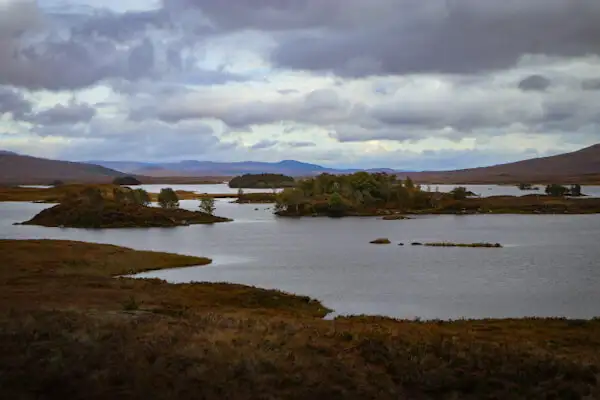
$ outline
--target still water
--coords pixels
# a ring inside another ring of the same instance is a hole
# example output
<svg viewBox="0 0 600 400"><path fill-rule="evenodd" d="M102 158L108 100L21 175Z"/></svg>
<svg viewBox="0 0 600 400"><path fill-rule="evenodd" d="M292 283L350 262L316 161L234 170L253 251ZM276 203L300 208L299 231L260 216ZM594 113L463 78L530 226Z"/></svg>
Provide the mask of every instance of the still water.
<svg viewBox="0 0 600 400"><path fill-rule="evenodd" d="M232 223L172 228L99 230L66 229L11 225L29 218L49 205L28 203L0 203L0 238L35 238L66 239L115 244L140 249L164 251L211 257L215 262L209 266L151 272L140 276L161 278L173 282L206 281L225 281L278 289L317 298L338 314L375 314L406 318L429 318L559 316L587 318L600 315L600 215L530 215L423 216L407 221L385 221L375 218L354 218L336 219L320 218L282 219L272 215L271 205L241 205L222 200L217 202L217 214L235 219ZM506 247L500 249L440 248L412 247L411 241L445 241L459 242L500 242ZM389 237L393 245L381 246L367 243L378 237ZM198 201L181 201L182 207L192 209L197 207ZM409 245L398 246L399 241Z"/></svg>

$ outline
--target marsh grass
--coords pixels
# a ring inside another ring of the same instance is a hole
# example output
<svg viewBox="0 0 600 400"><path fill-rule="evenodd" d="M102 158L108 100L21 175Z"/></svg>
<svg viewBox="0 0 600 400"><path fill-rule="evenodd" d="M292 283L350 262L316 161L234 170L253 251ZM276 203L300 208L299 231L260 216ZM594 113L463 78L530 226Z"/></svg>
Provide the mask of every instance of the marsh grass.
<svg viewBox="0 0 600 400"><path fill-rule="evenodd" d="M328 309L310 298L238 285L220 284L169 284L162 281L111 277L154 268L166 268L207 263L207 259L153 252L141 252L114 246L62 241L0 241L0 352L0 399L104 399L108 398L217 399L486 399L599 398L600 320L530 319L436 321L405 321L379 317L359 316L322 320Z"/></svg>

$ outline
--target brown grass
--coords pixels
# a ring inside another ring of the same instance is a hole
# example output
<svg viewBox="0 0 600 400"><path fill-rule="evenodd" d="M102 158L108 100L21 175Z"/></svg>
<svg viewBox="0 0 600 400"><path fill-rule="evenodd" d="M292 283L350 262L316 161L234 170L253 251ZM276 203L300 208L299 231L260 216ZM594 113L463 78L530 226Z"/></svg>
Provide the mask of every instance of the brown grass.
<svg viewBox="0 0 600 400"><path fill-rule="evenodd" d="M78 197L84 190L92 188L99 189L104 197L109 199L113 199L113 190L121 186L110 184L70 184L68 185L63 185L47 188L33 188L11 187L0 187L0 202L9 201L24 201L39 202L58 203L69 197Z"/></svg>
<svg viewBox="0 0 600 400"><path fill-rule="evenodd" d="M0 399L72 399L140 398L189 399L476 399L599 398L600 392L597 379L600 363L600 321L547 319L495 320L440 322L397 321L385 318L359 316L328 321L319 319L326 311L318 302L302 297L236 285L216 284L172 285L156 280L113 279L110 275L155 268L196 264L207 259L131 250L113 246L59 241L0 241L0 355Z"/></svg>

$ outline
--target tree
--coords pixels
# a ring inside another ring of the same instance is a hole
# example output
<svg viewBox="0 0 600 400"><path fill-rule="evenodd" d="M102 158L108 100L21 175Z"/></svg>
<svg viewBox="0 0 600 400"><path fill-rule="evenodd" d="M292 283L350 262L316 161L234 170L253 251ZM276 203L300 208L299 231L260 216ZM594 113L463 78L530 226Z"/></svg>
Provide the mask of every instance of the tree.
<svg viewBox="0 0 600 400"><path fill-rule="evenodd" d="M343 216L346 208L343 200L339 193L335 192L329 197L328 202L328 207L329 215L334 216Z"/></svg>
<svg viewBox="0 0 600 400"><path fill-rule="evenodd" d="M103 195L100 189L90 187L83 190L80 195L80 198L84 201L93 206L102 206L105 200ZM73 200L75 199L70 197L74 195L68 195L67 200Z"/></svg>
<svg viewBox="0 0 600 400"><path fill-rule="evenodd" d="M158 202L161 207L167 209L179 208L179 200L177 195L172 188L163 188L160 192L158 198Z"/></svg>
<svg viewBox="0 0 600 400"><path fill-rule="evenodd" d="M287 211L291 207L295 208L296 213L298 213L300 205L304 203L304 196L301 190L293 188L286 188L276 196L276 211Z"/></svg>
<svg viewBox="0 0 600 400"><path fill-rule="evenodd" d="M573 184L575 185L571 185L569 192L570 196L582 196L581 187L581 185L579 184Z"/></svg>
<svg viewBox="0 0 600 400"><path fill-rule="evenodd" d="M457 187L450 191L450 193L454 200L465 200L469 194L468 190L464 187Z"/></svg>
<svg viewBox="0 0 600 400"><path fill-rule="evenodd" d="M406 179L404 183L404 187L405 187L410 190L415 188L414 183L410 177L406 177Z"/></svg>
<svg viewBox="0 0 600 400"><path fill-rule="evenodd" d="M528 183L520 183L516 186L522 191L532 190L536 190L536 189L532 184Z"/></svg>
<svg viewBox="0 0 600 400"><path fill-rule="evenodd" d="M137 189L133 191L134 202L139 205L146 206L150 205L151 201L151 199L147 191L146 191L142 189Z"/></svg>
<svg viewBox="0 0 600 400"><path fill-rule="evenodd" d="M551 184L546 186L545 193L550 196L557 197L561 197L567 195L569 191L566 187L558 184Z"/></svg>
<svg viewBox="0 0 600 400"><path fill-rule="evenodd" d="M201 198L199 207L201 211L205 213L213 216L216 208L215 205L215 199L211 197L206 196Z"/></svg>
<svg viewBox="0 0 600 400"><path fill-rule="evenodd" d="M238 196L238 200L241 200L244 196L244 192L242 188L241 187L238 189L237 196Z"/></svg>

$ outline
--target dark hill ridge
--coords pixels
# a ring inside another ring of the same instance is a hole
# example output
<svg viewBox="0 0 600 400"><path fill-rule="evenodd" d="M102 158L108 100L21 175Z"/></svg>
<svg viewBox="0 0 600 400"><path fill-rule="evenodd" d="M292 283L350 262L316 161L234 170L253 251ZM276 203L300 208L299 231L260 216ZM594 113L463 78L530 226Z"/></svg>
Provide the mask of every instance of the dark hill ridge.
<svg viewBox="0 0 600 400"><path fill-rule="evenodd" d="M74 182L105 183L111 182L115 177L126 176L123 172L118 171L97 165L83 163L53 160L33 157L6 152L0 152L0 183L5 184L49 184L55 180Z"/></svg>

